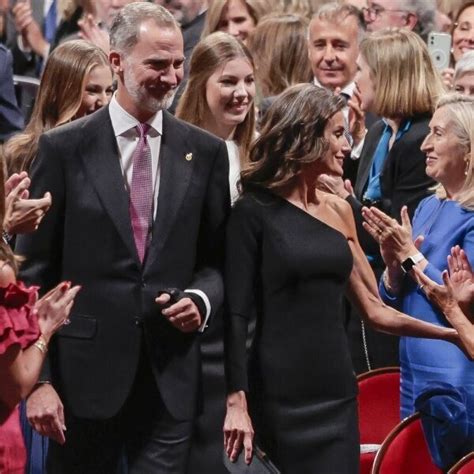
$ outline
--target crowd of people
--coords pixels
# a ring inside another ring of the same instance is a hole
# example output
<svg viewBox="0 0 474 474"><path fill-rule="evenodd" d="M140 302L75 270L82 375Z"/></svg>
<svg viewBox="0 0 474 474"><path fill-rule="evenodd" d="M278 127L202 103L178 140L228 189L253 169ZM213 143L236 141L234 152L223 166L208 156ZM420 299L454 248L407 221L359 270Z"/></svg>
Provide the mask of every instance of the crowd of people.
<svg viewBox="0 0 474 474"><path fill-rule="evenodd" d="M4 19L0 53L0 373L0 472L64 474L226 473L224 461L250 463L261 448L282 473L354 474L360 469L356 374L384 366L401 366L400 418L415 413L418 401L440 382L465 393L468 417L474 425L474 131L474 2L459 0L142 0L28 0L0 3ZM444 31L453 40L449 67L438 68L427 39Z"/></svg>

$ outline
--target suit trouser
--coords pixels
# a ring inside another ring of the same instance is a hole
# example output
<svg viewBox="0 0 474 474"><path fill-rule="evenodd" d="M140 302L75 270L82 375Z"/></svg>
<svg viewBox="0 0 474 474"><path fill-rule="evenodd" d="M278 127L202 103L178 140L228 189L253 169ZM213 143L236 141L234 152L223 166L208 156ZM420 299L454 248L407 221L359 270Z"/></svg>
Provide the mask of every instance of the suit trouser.
<svg viewBox="0 0 474 474"><path fill-rule="evenodd" d="M178 474L185 473L189 453L192 429L192 421L179 421L174 419L167 410L158 391L145 350L143 350L132 390L125 404L116 416L105 420L91 420L74 417L66 412L66 443L62 446L54 442L50 443L47 462L47 474L114 474L119 472L119 466L125 456L128 467L128 474Z"/></svg>

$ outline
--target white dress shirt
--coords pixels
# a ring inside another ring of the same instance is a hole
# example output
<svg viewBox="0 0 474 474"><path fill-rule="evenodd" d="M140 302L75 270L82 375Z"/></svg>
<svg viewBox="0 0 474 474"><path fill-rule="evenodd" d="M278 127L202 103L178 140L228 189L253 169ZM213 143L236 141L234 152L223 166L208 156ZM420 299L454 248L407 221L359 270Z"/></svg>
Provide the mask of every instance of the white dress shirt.
<svg viewBox="0 0 474 474"><path fill-rule="evenodd" d="M126 189L129 193L131 184L133 171L133 156L139 140L139 134L136 128L139 123L137 119L128 113L118 102L115 93L109 105L109 113L113 129L117 142L119 153L119 158ZM153 219L156 219L156 212L159 193L160 177L160 163L159 159L161 143L161 137L163 133L163 113L161 109L155 114L146 122L151 126L146 137L150 148L152 163L153 205ZM185 292L194 293L201 297L204 302L206 309L203 322L199 330L203 331L207 325L211 310L210 302L207 296L202 290L196 289L186 289Z"/></svg>
<svg viewBox="0 0 474 474"><path fill-rule="evenodd" d="M241 167L240 160L240 153L239 148L237 144L234 140L227 140L225 141L227 149L229 162L229 185L231 202L232 206L239 196L239 193L237 185L240 178Z"/></svg>

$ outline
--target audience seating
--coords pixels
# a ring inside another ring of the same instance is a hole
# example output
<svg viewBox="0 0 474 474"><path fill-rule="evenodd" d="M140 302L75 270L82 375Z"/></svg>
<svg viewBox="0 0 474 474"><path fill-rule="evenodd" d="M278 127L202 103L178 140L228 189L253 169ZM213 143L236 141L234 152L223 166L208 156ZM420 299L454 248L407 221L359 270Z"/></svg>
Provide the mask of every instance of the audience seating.
<svg viewBox="0 0 474 474"><path fill-rule="evenodd" d="M360 466L360 474L370 474L378 448L392 429L400 422L400 371L398 367L388 367L370 371L357 376L359 392L358 399L360 441L361 445Z"/></svg>
<svg viewBox="0 0 474 474"><path fill-rule="evenodd" d="M441 470L433 464L424 436L419 412L405 419L390 432L377 453L372 470L372 474L442 474Z"/></svg>
<svg viewBox="0 0 474 474"><path fill-rule="evenodd" d="M474 474L474 451L465 456L452 467L448 472L448 474Z"/></svg>

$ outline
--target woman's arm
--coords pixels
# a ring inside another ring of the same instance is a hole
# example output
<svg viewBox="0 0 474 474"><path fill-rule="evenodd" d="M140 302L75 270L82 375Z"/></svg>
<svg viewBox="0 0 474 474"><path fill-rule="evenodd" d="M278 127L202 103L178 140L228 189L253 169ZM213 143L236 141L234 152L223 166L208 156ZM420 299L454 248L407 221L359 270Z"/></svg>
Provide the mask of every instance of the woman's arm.
<svg viewBox="0 0 474 474"><path fill-rule="evenodd" d="M246 346L249 318L256 308L255 297L256 285L260 262L260 235L261 217L256 215L255 206L259 205L247 196L237 202L231 213L226 230L226 254L224 275L226 292L225 317L225 353L227 388L228 392L224 425L224 443L227 455L232 460L236 459L243 445L245 452L245 460L249 464L252 456L253 429L247 406L246 392L249 390L247 368L247 353Z"/></svg>
<svg viewBox="0 0 474 474"><path fill-rule="evenodd" d="M36 303L34 308L38 315L38 319L41 335L35 343L26 349L22 350L20 344L14 344L7 348L4 354L0 356L0 379L2 383L0 387L0 398L8 407L14 407L20 400L28 395L37 381L42 367L47 350L47 346L51 337L56 330L60 328L68 316L76 295L80 288L78 286L71 288L69 283L61 283ZM0 271L0 286L5 286L15 281L15 277L10 267L4 265ZM10 278L5 279L5 272L11 272Z"/></svg>
<svg viewBox="0 0 474 474"><path fill-rule="evenodd" d="M346 227L346 234L353 256L353 267L349 282L348 295L352 302L358 309L367 322L377 330L397 335L443 339L452 342L457 340L456 331L427 323L406 315L384 304L379 297L375 277L371 268L358 242L353 218L349 208L344 208L341 217Z"/></svg>
<svg viewBox="0 0 474 474"><path fill-rule="evenodd" d="M439 285L418 269L414 268L414 275L415 278L429 299L439 307L453 327L456 329L463 344L465 351L471 360L474 360L474 326L469 320L459 305L456 295L456 287L447 271L442 274L444 285ZM473 297L471 304L474 300Z"/></svg>

